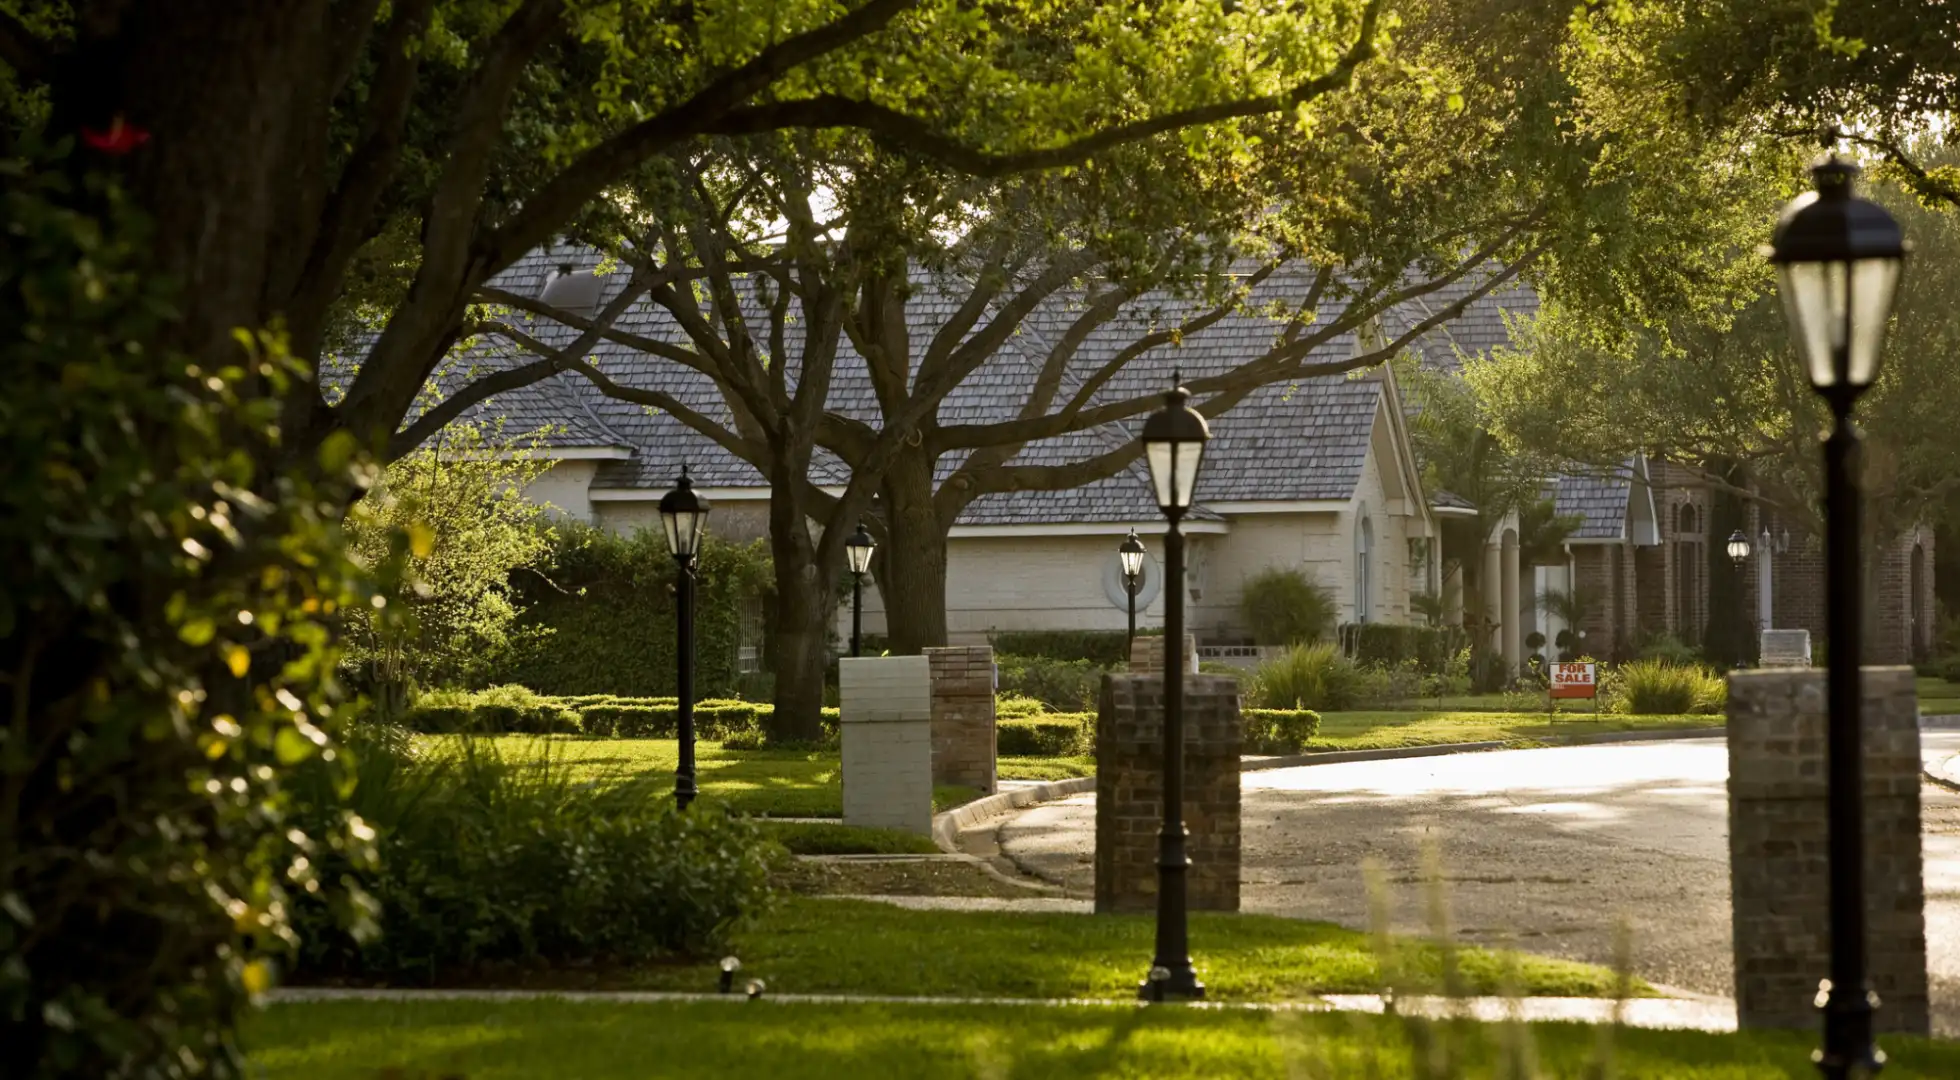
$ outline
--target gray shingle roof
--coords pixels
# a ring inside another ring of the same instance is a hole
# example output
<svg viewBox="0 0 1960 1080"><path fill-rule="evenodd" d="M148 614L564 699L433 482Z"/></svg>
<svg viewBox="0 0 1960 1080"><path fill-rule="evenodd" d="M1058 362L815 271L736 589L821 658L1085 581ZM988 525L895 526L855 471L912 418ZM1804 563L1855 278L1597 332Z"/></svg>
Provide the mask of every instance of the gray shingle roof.
<svg viewBox="0 0 1960 1080"><path fill-rule="evenodd" d="M1430 505L1435 508L1465 510L1476 510L1475 505L1468 500L1452 492L1439 489L1431 494Z"/></svg>
<svg viewBox="0 0 1960 1080"><path fill-rule="evenodd" d="M1535 316L1540 307L1536 291L1513 282L1471 302L1461 315L1426 332L1413 343L1423 365L1433 370L1456 371L1464 359L1488 356L1494 348L1510 344L1511 334L1508 323ZM1481 284L1472 274L1430 294L1406 302L1385 313L1383 329L1391 340L1409 331L1431 315L1473 291Z"/></svg>
<svg viewBox="0 0 1960 1080"><path fill-rule="evenodd" d="M1624 540L1634 473L1630 462L1610 469L1561 474L1553 480L1555 513L1559 516L1579 519L1579 525L1568 537L1573 540Z"/></svg>
<svg viewBox="0 0 1960 1080"><path fill-rule="evenodd" d="M1385 382L1379 373L1312 377L1260 388L1215 420L1199 496L1209 502L1335 500L1350 497L1362 471ZM594 487L666 490L684 459L702 486L755 487L765 482L751 466L666 413L605 397L575 372L491 399L472 415L508 417L507 427L554 425L546 441L555 446L624 446L632 458L602 462ZM1081 312L1082 294L1065 292L1043 305L939 405L941 425L996 422L1017 416L1050 349ZM1089 398L1092 405L1125 400L1166 389L1179 369L1187 380L1223 372L1265 353L1277 343L1281 322L1248 312L1149 351L1123 366ZM1147 521L1157 514L1140 461L1124 472L1069 491L1007 493L975 499L959 520L965 525ZM677 362L606 341L590 354L595 366L623 385L660 389L722 425L734 420L718 388L711 379ZM1177 323L1201 307L1197 301L1157 294L1132 305L1083 341L1062 380L1064 401L1140 334ZM1075 462L1129 444L1142 422L1138 418L1023 446L1010 464L1055 465ZM835 363L827 402L833 411L877 425L881 417L865 362L846 344ZM923 277L907 305L908 329L917 355L956 310L964 285ZM535 251L494 279L511 291L534 296L562 263L588 271L600 261L591 251L557 248ZM690 349L686 336L663 308L642 302L617 321L619 328ZM1305 273L1274 274L1253 296L1253 307L1300 295ZM811 478L832 486L848 482L848 467L819 450ZM576 338L576 331L547 320L525 319L526 330L554 346ZM1354 336L1348 333L1321 345L1308 361L1339 362L1355 354ZM520 363L527 359L505 347L472 353L473 364ZM1502 329L1501 304L1487 299L1466 314ZM794 327L783 362L792 388L799 374ZM937 463L941 480L961 466L963 455L950 454ZM1456 334L1482 344L1492 333L1486 325ZM620 273L603 289L602 304L625 285ZM1439 329L1423 339L1425 361L1437 348ZM1412 326L1425 312L1390 313ZM1434 294L1424 302L1439 307L1453 297Z"/></svg>

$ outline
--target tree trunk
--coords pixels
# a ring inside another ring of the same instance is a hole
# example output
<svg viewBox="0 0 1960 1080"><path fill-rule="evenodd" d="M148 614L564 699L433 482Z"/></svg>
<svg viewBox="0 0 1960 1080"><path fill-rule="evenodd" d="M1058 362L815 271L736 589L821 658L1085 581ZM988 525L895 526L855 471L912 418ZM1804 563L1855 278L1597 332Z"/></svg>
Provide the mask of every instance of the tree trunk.
<svg viewBox="0 0 1960 1080"><path fill-rule="evenodd" d="M813 742L822 739L821 712L829 658L828 633L835 573L817 565L807 514L792 484L779 479L772 483L770 507L770 539L777 604L773 649L775 668L772 717L766 727L770 740ZM802 475L779 465L771 473L780 478Z"/></svg>
<svg viewBox="0 0 1960 1080"><path fill-rule="evenodd" d="M947 536L933 500L933 462L921 454L908 454L895 461L883 479L882 490L887 510L887 540L875 553L880 563L877 580L886 615L889 650L895 655L917 655L926 647L946 646L948 638L946 607L947 567Z"/></svg>

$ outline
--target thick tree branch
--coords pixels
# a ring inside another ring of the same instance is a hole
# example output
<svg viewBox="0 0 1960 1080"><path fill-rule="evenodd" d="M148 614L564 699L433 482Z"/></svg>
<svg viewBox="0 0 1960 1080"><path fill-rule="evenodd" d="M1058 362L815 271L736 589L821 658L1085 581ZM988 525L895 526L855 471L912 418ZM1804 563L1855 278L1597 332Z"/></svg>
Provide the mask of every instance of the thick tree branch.
<svg viewBox="0 0 1960 1080"><path fill-rule="evenodd" d="M356 145L323 211L306 260L286 309L297 340L307 344L316 340L349 263L367 238L379 201L395 175L419 71L421 50L410 47L427 28L434 0L408 0L397 7L380 44L380 61Z"/></svg>
<svg viewBox="0 0 1960 1080"><path fill-rule="evenodd" d="M498 323L490 330L541 356L541 360L475 380L448 396L408 427L396 433L389 441L387 457L391 462L407 454L470 407L496 394L536 383L566 368L573 361L582 359L602 338L601 326L609 326L646 293L646 285L636 280L632 282L600 312L596 324L584 330L578 338L560 348L553 349L513 327Z"/></svg>
<svg viewBox="0 0 1960 1080"><path fill-rule="evenodd" d="M993 177L1079 164L1106 150L1184 128L1289 110L1347 85L1356 69L1376 55L1375 39L1383 0L1368 0L1354 41L1332 69L1285 92L1172 111L1158 117L1117 125L1053 148L1002 154L983 151L942 134L922 120L876 104L830 94L734 109L703 128L708 134L749 135L790 128L856 128L964 173L979 177Z"/></svg>
<svg viewBox="0 0 1960 1080"><path fill-rule="evenodd" d="M671 415L689 428L710 439L767 476L768 449L743 437L686 405L676 398L663 392L620 384L583 359L566 362L565 368L583 375L602 393L614 399L656 408Z"/></svg>
<svg viewBox="0 0 1960 1080"><path fill-rule="evenodd" d="M549 238L553 231L608 185L649 158L694 135L710 133L721 117L795 68L879 32L899 14L916 6L919 0L872 0L847 15L768 47L747 62L715 79L688 99L608 139L584 153L525 201L523 209L484 243L484 260L493 272Z"/></svg>

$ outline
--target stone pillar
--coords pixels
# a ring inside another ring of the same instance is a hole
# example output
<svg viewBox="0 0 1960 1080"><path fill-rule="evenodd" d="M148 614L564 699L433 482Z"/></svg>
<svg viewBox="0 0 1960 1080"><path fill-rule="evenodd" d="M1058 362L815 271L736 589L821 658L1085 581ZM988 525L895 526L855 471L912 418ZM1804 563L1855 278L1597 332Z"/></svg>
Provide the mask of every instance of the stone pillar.
<svg viewBox="0 0 1960 1080"><path fill-rule="evenodd" d="M1158 842L1162 818L1163 678L1159 675L1111 675L1102 678L1097 731L1095 910L1100 913L1156 910ZM1238 911L1240 888L1240 724L1237 680L1228 676L1186 675L1183 729L1185 737L1183 814L1188 836L1188 905L1191 910Z"/></svg>
<svg viewBox="0 0 1960 1080"><path fill-rule="evenodd" d="M932 811L932 708L929 660L923 656L841 658L840 662L840 719L843 820L846 825L900 829L930 835Z"/></svg>
<svg viewBox="0 0 1960 1080"><path fill-rule="evenodd" d="M1825 674L1815 670L1762 670L1730 674L1728 720L1732 915L1738 1018L1742 1027L1814 1029L1821 1023L1812 1001L1829 970L1828 873ZM1921 849L1919 728L1912 669L1887 667L1863 669L1865 881L1869 977L1881 1001L1877 1024L1882 1031L1928 1034L1928 994Z"/></svg>
<svg viewBox="0 0 1960 1080"><path fill-rule="evenodd" d="M1150 635L1140 635L1133 640L1129 665L1129 671L1134 674L1162 673L1165 650L1165 636L1160 634ZM1184 644L1185 671L1194 674L1198 671L1197 649L1194 635L1186 634Z"/></svg>
<svg viewBox="0 0 1960 1080"><path fill-rule="evenodd" d="M924 649L930 667L932 774L934 784L963 785L991 795L996 789L996 732L994 658L992 646L966 646Z"/></svg>

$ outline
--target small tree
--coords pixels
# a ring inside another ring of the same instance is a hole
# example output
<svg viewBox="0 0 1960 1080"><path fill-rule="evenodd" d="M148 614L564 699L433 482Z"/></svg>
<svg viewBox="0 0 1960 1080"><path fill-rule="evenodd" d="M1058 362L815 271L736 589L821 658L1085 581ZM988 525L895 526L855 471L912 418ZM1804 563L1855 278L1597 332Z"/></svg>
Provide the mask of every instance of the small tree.
<svg viewBox="0 0 1960 1080"><path fill-rule="evenodd" d="M372 686L384 709L394 704L406 686L471 684L509 651L520 610L511 575L547 563L551 547L544 521L545 508L524 497L523 487L549 467L522 444L504 438L496 427L464 426L450 429L443 439L393 463L346 524L350 555L365 565L376 565L406 544L412 557L409 577L394 599L406 605L408 620L381 620L379 608L351 608L344 617L347 665Z"/></svg>
<svg viewBox="0 0 1960 1080"><path fill-rule="evenodd" d="M1280 645L1310 644L1321 640L1336 622L1337 602L1330 589L1300 570L1271 567L1245 580L1241 604L1241 613L1256 643Z"/></svg>

